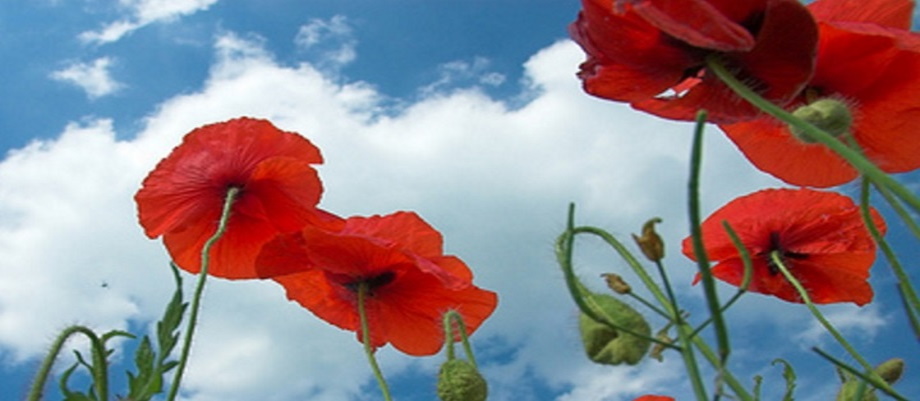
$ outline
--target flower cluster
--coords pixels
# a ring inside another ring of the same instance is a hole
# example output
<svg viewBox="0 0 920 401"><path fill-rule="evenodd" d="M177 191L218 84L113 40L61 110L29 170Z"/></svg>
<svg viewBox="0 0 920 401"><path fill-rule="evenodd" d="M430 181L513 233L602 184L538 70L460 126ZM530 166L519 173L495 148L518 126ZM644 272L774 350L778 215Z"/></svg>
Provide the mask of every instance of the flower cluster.
<svg viewBox="0 0 920 401"><path fill-rule="evenodd" d="M920 122L920 73L920 36L909 30L914 4L911 0L818 0L806 6L795 0L696 0L676 2L650 0L582 1L583 9L570 28L571 36L588 53L579 73L588 94L629 104L635 108L668 119L691 120L699 110L707 110L709 121L717 124L756 167L794 186L828 187L852 181L860 174L845 158L796 127L767 114L732 90L713 69L722 67L756 94L855 149L885 172L906 172L920 167L920 141L911 140L909 130ZM717 262L712 271L714 277L739 286L745 277L744 257L726 233L724 222L736 230L748 252L752 269L746 290L773 295L790 302L804 301L778 268L775 255L818 303L853 302L862 306L872 300L872 290L866 281L875 258L875 246L855 204L843 195L802 189L761 191L735 200L714 213L701 225L706 254ZM691 237L683 243L683 254L696 260ZM872 224L883 234L885 226L877 212L871 210Z"/></svg>
<svg viewBox="0 0 920 401"><path fill-rule="evenodd" d="M858 177L858 172L836 153L737 97L712 71L713 63L719 64L765 99L785 109L814 117L805 119L820 128L838 127L828 131L861 152L885 172L906 172L920 167L920 141L912 140L907 132L920 120L920 78L920 36L909 30L914 4L912 0L818 0L804 7L798 0L691 0L680 2L646 0L583 0L583 10L569 31L588 55L579 74L588 93L607 99L626 102L636 108L669 119L690 120L703 108L756 167L792 185L828 187L848 182Z"/></svg>
<svg viewBox="0 0 920 401"><path fill-rule="evenodd" d="M438 353L445 341L441 326L443 313L456 310L472 332L496 309L497 294L474 286L470 269L457 257L443 254L441 234L411 211L381 216L343 218L318 208L323 186L313 165L323 162L319 149L300 135L280 130L266 120L240 118L195 129L148 175L136 196L140 222L149 238L161 237L175 264L186 271L230 279L271 278L285 288L289 298L298 302L317 316L341 328L364 334L358 318L359 307L366 310L370 339L374 348L389 343L412 356ZM225 231L208 250L205 243L218 231L224 203L229 205ZM359 292L364 292L364 304L359 304Z"/></svg>

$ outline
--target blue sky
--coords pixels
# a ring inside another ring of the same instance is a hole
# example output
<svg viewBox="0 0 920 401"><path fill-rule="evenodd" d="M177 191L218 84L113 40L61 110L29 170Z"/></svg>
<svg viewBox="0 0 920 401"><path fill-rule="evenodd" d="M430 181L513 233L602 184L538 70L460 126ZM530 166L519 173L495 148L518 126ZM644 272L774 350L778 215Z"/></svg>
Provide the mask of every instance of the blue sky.
<svg viewBox="0 0 920 401"><path fill-rule="evenodd" d="M319 171L326 187L322 207L344 216L414 210L444 233L447 251L463 258L476 271L478 285L499 292L500 307L473 338L495 401L619 401L649 393L689 395L676 354L630 368L592 366L579 351L575 314L552 255L552 243L562 228L568 202L578 203L578 222L607 228L624 240L652 215L665 218L660 230L669 244L667 265L688 309L700 313L700 289L689 285L694 269L676 250L686 231L684 197L690 125L662 120L584 95L574 74L584 54L566 38L566 26L576 15L579 2L554 0L401 0L395 1L219 0L14 0L0 8L0 144L4 151L0 176L0 400L21 398L38 360L58 329L75 322L102 329L147 330L170 296L171 279L163 246L145 238L134 216L133 194L144 176L191 128L243 115L268 118L283 129L303 133L321 148L327 161ZM284 298L283 290L270 282L210 281L183 395L189 401L375 400L378 394L355 336L327 325ZM751 294L729 312L735 340L734 364L741 377L765 376L769 395L782 391L780 371L769 363L776 357L788 358L799 367L799 400L826 401L836 388L834 371L807 350L816 345L843 356L802 307ZM877 301L864 309L842 304L821 308L875 363L894 356L908 357L909 372L919 364L915 341L903 324L887 267L881 262L872 272ZM752 168L714 128L707 137L703 204L708 213L736 196L781 184ZM440 356L415 359L385 348L378 354L399 400L430 400ZM586 280L623 268L602 245L584 240L577 267ZM918 260L902 226L892 223L891 234L904 261ZM920 382L899 385L907 396L920 397Z"/></svg>

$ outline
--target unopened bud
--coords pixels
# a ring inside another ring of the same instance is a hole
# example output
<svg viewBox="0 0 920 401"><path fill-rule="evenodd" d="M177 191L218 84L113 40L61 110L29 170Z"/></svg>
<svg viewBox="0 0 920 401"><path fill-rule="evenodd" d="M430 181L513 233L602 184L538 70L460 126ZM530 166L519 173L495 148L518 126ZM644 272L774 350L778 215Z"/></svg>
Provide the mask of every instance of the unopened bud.
<svg viewBox="0 0 920 401"><path fill-rule="evenodd" d="M893 384L901 378L904 370L904 360L900 358L892 358L879 365L874 369L876 373L889 384Z"/></svg>
<svg viewBox="0 0 920 401"><path fill-rule="evenodd" d="M601 275L606 281L607 285L610 289L618 294L624 295L631 293L631 286L619 275L611 273L605 273Z"/></svg>
<svg viewBox="0 0 920 401"><path fill-rule="evenodd" d="M850 374L843 375L844 381L836 399L838 401L878 401L879 399L873 386ZM874 370L879 376L889 384L893 384L902 376L904 368L904 363L903 359L897 358L892 358L877 366ZM860 389L863 395L860 400L857 396Z"/></svg>
<svg viewBox="0 0 920 401"><path fill-rule="evenodd" d="M654 343L649 353L650 357L660 362L664 361L663 360L663 353L666 348L662 343ZM667 344L673 344L674 340L667 335L667 330L665 329L658 333L655 338L660 341Z"/></svg>
<svg viewBox="0 0 920 401"><path fill-rule="evenodd" d="M480 373L470 362L460 359L451 359L442 364L439 374L437 386L437 391L439 398L443 401L485 401L488 394L488 388L487 383Z"/></svg>
<svg viewBox="0 0 920 401"><path fill-rule="evenodd" d="M664 256L664 244L661 238L656 232L653 225L662 221L660 218L652 218L643 225L642 231L642 235L638 236L634 234L632 236L635 241L646 258L654 262L660 261Z"/></svg>
<svg viewBox="0 0 920 401"><path fill-rule="evenodd" d="M839 137L849 132L853 122L852 115L847 105L839 100L828 98L824 98L798 108L791 114L826 132L835 137ZM815 143L816 141L800 129L793 126L789 126L791 133L798 139L806 143Z"/></svg>
<svg viewBox="0 0 920 401"><path fill-rule="evenodd" d="M594 320L583 313L579 317L579 325L585 350L589 359L599 364L617 365L623 363L632 365L637 364L649 349L650 343L648 336L650 336L651 330L644 317L627 304L609 295L594 295L592 298L602 311L602 315L618 326L626 328L645 337L640 337L617 330Z"/></svg>

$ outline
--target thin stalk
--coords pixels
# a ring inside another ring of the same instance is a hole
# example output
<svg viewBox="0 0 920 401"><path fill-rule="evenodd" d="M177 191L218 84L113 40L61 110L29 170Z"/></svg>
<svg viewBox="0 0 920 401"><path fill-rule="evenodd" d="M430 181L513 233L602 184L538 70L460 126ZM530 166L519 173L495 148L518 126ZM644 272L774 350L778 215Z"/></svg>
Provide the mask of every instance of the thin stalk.
<svg viewBox="0 0 920 401"><path fill-rule="evenodd" d="M730 353L730 345L727 327L722 314L714 279L703 242L701 224L699 192L700 184L700 173L702 162L702 143L704 127L707 117L706 110L701 110L697 115L691 152L690 167L691 171L688 184L688 212L693 249L699 270L705 296L710 312L714 328L721 364L717 367L721 371Z"/></svg>
<svg viewBox="0 0 920 401"><path fill-rule="evenodd" d="M916 212L920 213L920 199L899 182L881 170L856 150L851 148L833 136L794 116L782 108L763 98L732 75L721 63L717 57L708 57L706 60L708 68L723 82L738 95L766 113L801 130L812 139L823 144L843 158L855 168L872 181L889 189L899 198L905 202Z"/></svg>
<svg viewBox="0 0 920 401"><path fill-rule="evenodd" d="M853 368L845 363L816 347L813 347L812 350L839 368L846 371L864 381L862 383L869 383L874 387L881 390L890 396L901 401L907 401L907 399L892 390L887 382L879 377L872 377L861 372ZM854 398L858 400L862 398Z"/></svg>
<svg viewBox="0 0 920 401"><path fill-rule="evenodd" d="M471 347L467 331L461 315L456 310L451 310L444 314L444 329L446 338L448 338L448 345L447 356L448 360L454 359L453 336L453 326L452 322L456 322L458 331L461 337L461 339L467 359L475 368L479 368Z"/></svg>
<svg viewBox="0 0 920 401"><path fill-rule="evenodd" d="M358 285L358 310L362 333L362 341L365 352L377 382L386 401L392 401L389 387L384 378L381 370L376 360L374 351L371 345L369 326L365 306L365 302L369 286L367 283L363 282Z"/></svg>
<svg viewBox="0 0 920 401"><path fill-rule="evenodd" d="M894 392L887 383L883 384L884 380L875 373L873 366L866 361L862 356L823 315L818 309L812 301L810 296L807 291L798 280L792 274L784 263L779 251L771 251L770 258L773 263L786 279L795 289L810 312L828 332L847 352L852 357L858 362L867 373L869 377L882 384L879 388L883 390L887 393Z"/></svg>
<svg viewBox="0 0 920 401"><path fill-rule="evenodd" d="M741 257L744 270L742 281L737 292L720 308L723 313L739 299L742 295L746 293L753 276L753 268L750 254L734 230L730 226L727 221L723 221L723 226L739 253L740 258ZM695 336L703 329L713 321L711 317L697 327L691 335Z"/></svg>
<svg viewBox="0 0 920 401"><path fill-rule="evenodd" d="M920 239L920 226L913 219L910 214L892 194L888 189L873 182L872 184L878 191L886 201L893 209L900 218L904 221L908 228L916 238Z"/></svg>
<svg viewBox="0 0 920 401"><path fill-rule="evenodd" d="M44 388L54 362L68 339L72 336L78 334L83 334L90 340L90 344L94 358L94 366L99 369L92 369L93 375L93 385L97 396L104 401L108 400L108 386L106 352L104 344L100 338L91 330L84 326L74 325L63 330L52 344L51 348L39 368L26 399L28 401L38 401L42 399Z"/></svg>
<svg viewBox="0 0 920 401"><path fill-rule="evenodd" d="M594 320L602 323L614 329L652 342L671 349L680 349L680 347L665 341L635 331L627 327L620 326L605 316L598 313L600 309L590 298L583 295L589 291L577 280L571 261L575 235L582 230L589 230L593 227L579 227L569 229L557 239L556 248L557 261L562 269L567 286L574 301L581 311ZM574 211L574 205L570 205L570 219ZM604 232L609 237L613 237Z"/></svg>
<svg viewBox="0 0 920 401"><path fill-rule="evenodd" d="M872 218L869 207L870 203L869 192L869 181L864 179L861 186L860 209L863 220L870 234L881 250L898 281L898 287L907 313L916 337L920 337L920 326L917 325L917 315L920 310L920 301L910 279L893 250L884 238L882 234Z"/></svg>
<svg viewBox="0 0 920 401"><path fill-rule="evenodd" d="M200 304L208 272L210 259L210 250L216 242L226 231L233 204L241 188L236 187L230 187L226 194L218 226L214 234L204 243L201 253L201 266L191 305L191 310L178 365L167 397L167 401L175 401L189 356L193 337L197 322Z"/></svg>

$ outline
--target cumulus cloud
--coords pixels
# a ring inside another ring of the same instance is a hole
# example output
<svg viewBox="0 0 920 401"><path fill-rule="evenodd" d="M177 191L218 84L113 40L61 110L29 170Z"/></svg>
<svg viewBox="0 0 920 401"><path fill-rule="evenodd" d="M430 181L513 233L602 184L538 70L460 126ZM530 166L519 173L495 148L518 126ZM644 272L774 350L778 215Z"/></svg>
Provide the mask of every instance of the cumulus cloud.
<svg viewBox="0 0 920 401"><path fill-rule="evenodd" d="M124 86L112 77L110 69L113 64L113 60L108 57L101 57L89 63L74 62L59 70L52 72L50 76L52 79L76 85L85 91L88 97L92 99L112 94Z"/></svg>
<svg viewBox="0 0 920 401"><path fill-rule="evenodd" d="M557 392L561 400L615 400L637 395L640 390L678 386L682 380L674 363L646 362L637 367L614 370L587 364L579 347L575 312L554 261L551 244L563 227L567 203L576 201L578 222L610 228L620 236L636 231L649 216L662 216L661 232L673 250L686 233L684 199L690 124L663 121L583 94L573 72L583 56L575 44L564 40L539 51L525 65L530 102L513 108L475 89L432 90L422 99L394 112L369 84L332 79L310 64L280 66L257 38L226 34L216 40L217 59L200 91L171 97L150 113L137 135L115 135L108 119L91 119L69 125L57 139L37 142L9 154L0 165L0 317L0 350L18 362L37 355L56 329L75 321L101 329L150 324L169 297L172 283L165 253L157 242L146 239L136 223L132 195L147 172L194 127L243 115L270 119L283 129L302 133L321 148L327 162L319 169L326 189L321 206L340 215L380 214L413 209L444 233L446 250L463 258L475 270L477 284L500 293L500 307L473 338L492 384L492 399L524 401L538 397L519 390L536 380ZM281 288L269 282L212 280L207 287L201 323L184 387L184 400L203 401L377 399L369 373L354 334L334 329L285 299ZM707 136L703 202L710 212L733 197L776 182L752 169L719 134ZM599 242L579 241L578 272L589 278L621 267ZM411 370L434 376L439 358L410 359L386 347L378 353L386 375L394 376ZM688 283L693 273L687 262L670 255L675 282ZM319 25L320 36L336 24L334 18ZM309 29L297 37L306 45L314 41ZM476 62L459 70L477 70Z"/></svg>
<svg viewBox="0 0 920 401"><path fill-rule="evenodd" d="M79 35L79 39L86 43L103 44L117 41L126 35L138 29L155 22L169 21L204 10L214 4L219 0L119 0L119 6L128 14L122 19L108 23L98 30L84 32Z"/></svg>

